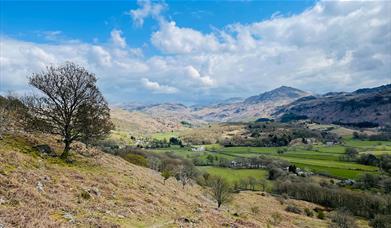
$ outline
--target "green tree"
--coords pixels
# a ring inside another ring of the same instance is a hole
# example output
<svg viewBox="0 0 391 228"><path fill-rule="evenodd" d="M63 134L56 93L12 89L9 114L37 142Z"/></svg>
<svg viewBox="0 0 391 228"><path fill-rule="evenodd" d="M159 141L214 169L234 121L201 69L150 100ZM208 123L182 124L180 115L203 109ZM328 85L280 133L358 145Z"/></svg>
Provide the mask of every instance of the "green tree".
<svg viewBox="0 0 391 228"><path fill-rule="evenodd" d="M214 159L213 155L209 154L208 154L206 158L208 162L209 165L213 164L214 160Z"/></svg>
<svg viewBox="0 0 391 228"><path fill-rule="evenodd" d="M164 185L167 179L168 180L171 176L172 175L170 171L166 169L167 170L163 170L163 172L161 174L164 179Z"/></svg>

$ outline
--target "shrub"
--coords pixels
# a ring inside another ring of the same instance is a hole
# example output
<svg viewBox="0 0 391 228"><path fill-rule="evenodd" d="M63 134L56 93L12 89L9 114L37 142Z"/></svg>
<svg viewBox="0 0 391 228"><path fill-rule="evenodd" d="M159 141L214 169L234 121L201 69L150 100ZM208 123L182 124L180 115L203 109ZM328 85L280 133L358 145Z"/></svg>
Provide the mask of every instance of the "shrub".
<svg viewBox="0 0 391 228"><path fill-rule="evenodd" d="M82 191L80 194L80 197L86 200L88 200L92 197L91 196L87 191L83 190Z"/></svg>
<svg viewBox="0 0 391 228"><path fill-rule="evenodd" d="M272 168L269 170L269 174L268 179L271 180L275 180L283 175L284 175L284 171L282 169L278 168Z"/></svg>
<svg viewBox="0 0 391 228"><path fill-rule="evenodd" d="M297 214L301 214L302 212L303 211L299 208L293 205L288 205L286 209L284 209L288 212L294 213Z"/></svg>
<svg viewBox="0 0 391 228"><path fill-rule="evenodd" d="M252 206L250 209L253 214L258 214L260 211L259 207L257 206Z"/></svg>
<svg viewBox="0 0 391 228"><path fill-rule="evenodd" d="M321 210L317 212L317 218L319 219L323 219L321 220L325 219L325 215L323 211Z"/></svg>
<svg viewBox="0 0 391 228"><path fill-rule="evenodd" d="M357 226L353 217L347 212L343 210L337 210L331 214L331 219L334 224L331 224L330 227L333 228L356 228Z"/></svg>
<svg viewBox="0 0 391 228"><path fill-rule="evenodd" d="M376 215L375 218L370 221L370 225L375 228L391 228L391 215Z"/></svg>
<svg viewBox="0 0 391 228"><path fill-rule="evenodd" d="M166 180L170 178L172 174L171 173L170 171L166 169L167 170L165 170L161 173L161 177L162 176L164 180L164 185L166 181Z"/></svg>
<svg viewBox="0 0 391 228"><path fill-rule="evenodd" d="M125 156L125 160L127 160L127 161L136 165L141 166L148 167L148 162L146 158L140 155L132 154L128 154Z"/></svg>
<svg viewBox="0 0 391 228"><path fill-rule="evenodd" d="M314 215L313 211L311 209L307 208L304 209L305 214L309 217L313 217Z"/></svg>
<svg viewBox="0 0 391 228"><path fill-rule="evenodd" d="M359 153L357 149L355 148L349 147L345 149L345 154L350 158L355 158Z"/></svg>
<svg viewBox="0 0 391 228"><path fill-rule="evenodd" d="M327 207L336 208L344 207L355 215L370 218L378 214L389 214L391 211L391 197L387 195L373 194L366 192L352 191L347 189L322 187L318 184L312 183L307 183L303 181L292 182L290 181L283 181L285 182L276 183L274 191L278 194L283 194L285 193L296 199L304 200L322 205Z"/></svg>
<svg viewBox="0 0 391 228"><path fill-rule="evenodd" d="M274 214L273 212L271 219L269 221L273 226L277 226L281 223L282 219L282 217L279 213L275 212Z"/></svg>

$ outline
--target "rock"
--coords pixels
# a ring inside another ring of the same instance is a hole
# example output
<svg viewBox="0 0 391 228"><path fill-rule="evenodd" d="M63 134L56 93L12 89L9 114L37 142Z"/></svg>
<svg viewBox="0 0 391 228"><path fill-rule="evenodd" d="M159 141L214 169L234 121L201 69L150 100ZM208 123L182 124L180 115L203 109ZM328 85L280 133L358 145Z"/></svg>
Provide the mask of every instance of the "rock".
<svg viewBox="0 0 391 228"><path fill-rule="evenodd" d="M35 149L42 154L53 157L56 157L57 155L52 149L49 145L45 144L40 144L42 145L37 145L33 147Z"/></svg>
<svg viewBox="0 0 391 228"><path fill-rule="evenodd" d="M74 162L74 160L68 157L67 157L65 161L65 162L69 164L73 164Z"/></svg>
<svg viewBox="0 0 391 228"><path fill-rule="evenodd" d="M91 188L86 191L91 194L99 197L101 195L99 189L94 187L95 188Z"/></svg>
<svg viewBox="0 0 391 228"><path fill-rule="evenodd" d="M7 203L6 202L6 201L2 196L0 199L0 205ZM1 226L0 225L0 227L1 227Z"/></svg>
<svg viewBox="0 0 391 228"><path fill-rule="evenodd" d="M73 215L67 212L68 213L64 213L63 218L67 220L69 221L67 222L74 223L75 221L75 219Z"/></svg>
<svg viewBox="0 0 391 228"><path fill-rule="evenodd" d="M36 187L38 191L43 192L44 192L44 190L42 182L38 181Z"/></svg>
<svg viewBox="0 0 391 228"><path fill-rule="evenodd" d="M196 208L195 211L195 213L202 213L202 209L200 208Z"/></svg>

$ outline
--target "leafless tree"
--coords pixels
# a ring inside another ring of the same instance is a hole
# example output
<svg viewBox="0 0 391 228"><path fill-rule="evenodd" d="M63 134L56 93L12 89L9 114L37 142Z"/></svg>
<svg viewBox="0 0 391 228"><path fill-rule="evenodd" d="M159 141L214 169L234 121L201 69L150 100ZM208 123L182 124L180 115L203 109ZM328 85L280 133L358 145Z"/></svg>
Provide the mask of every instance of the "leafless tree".
<svg viewBox="0 0 391 228"><path fill-rule="evenodd" d="M75 140L80 140L86 142L90 141L91 139L103 137L107 135L113 127L110 118L110 110L107 103L96 85L97 80L94 74L89 72L84 68L73 63L68 62L63 65L56 67L52 66L48 67L43 72L34 74L29 78L29 84L41 91L41 95L36 95L26 98L26 104L29 108L33 117L41 123L39 129L50 133L57 134L63 137L64 149L60 157L64 159L68 157L71 143Z"/></svg>
<svg viewBox="0 0 391 228"><path fill-rule="evenodd" d="M191 183L191 180L197 176L197 172L195 168L192 164L180 164L176 169L176 179L182 183L182 187L184 188L186 184Z"/></svg>
<svg viewBox="0 0 391 228"><path fill-rule="evenodd" d="M231 199L232 193L231 188L228 182L223 178L219 176L213 176L210 181L210 187L211 193L213 197L217 202L218 206L219 209L221 205L230 201Z"/></svg>

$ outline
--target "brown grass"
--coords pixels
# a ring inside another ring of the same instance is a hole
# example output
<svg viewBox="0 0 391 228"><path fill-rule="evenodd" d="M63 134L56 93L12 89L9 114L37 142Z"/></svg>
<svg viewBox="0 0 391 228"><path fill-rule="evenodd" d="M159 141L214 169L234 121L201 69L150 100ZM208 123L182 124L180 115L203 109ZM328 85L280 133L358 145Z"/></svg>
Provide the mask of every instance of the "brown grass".
<svg viewBox="0 0 391 228"><path fill-rule="evenodd" d="M80 143L72 150L72 158L76 161L70 165L57 158L48 158L42 157L30 147L37 143L48 143L60 153L62 147L53 136L35 135L24 135L6 136L0 143L0 223L6 227L163 227L220 227L225 225L235 227L267 227L273 214L278 213L282 215L281 223L276 227L321 227L326 225L325 221L289 213L284 211L286 206L282 205L272 196L262 196L254 192L245 192L235 195L233 202L218 210L212 199L206 193L199 185L186 186L184 191L179 183L171 177L164 186L162 176L153 170L133 165L118 157L112 156L93 149L87 149ZM293 201L299 207L314 207L315 205L297 201ZM259 213L252 213L250 208L255 205L259 207Z"/></svg>

